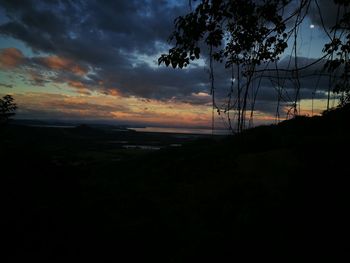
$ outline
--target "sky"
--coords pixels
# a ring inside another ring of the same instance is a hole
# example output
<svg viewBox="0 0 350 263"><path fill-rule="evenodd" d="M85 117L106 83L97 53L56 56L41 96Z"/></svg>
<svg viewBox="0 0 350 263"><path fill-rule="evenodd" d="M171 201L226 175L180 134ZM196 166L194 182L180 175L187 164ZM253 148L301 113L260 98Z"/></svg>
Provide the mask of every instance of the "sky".
<svg viewBox="0 0 350 263"><path fill-rule="evenodd" d="M0 0L0 95L12 94L18 105L17 118L25 119L99 121L119 124L179 127L211 127L211 101L208 70L206 55L186 69L171 69L157 63L158 57L169 49L168 37L174 28L173 19L190 12L188 0L107 0L103 1L93 0ZM318 11L312 6L309 14L301 26L298 53L300 65L309 63L321 56L323 46L327 40L321 27ZM302 79L302 114L318 113L325 109L325 100L328 80L314 77ZM262 85L256 104L256 124L273 122L276 109L276 85L266 81ZM230 76L221 64L215 66L217 92L224 97L230 86ZM319 0L325 25L331 25L336 10L329 0ZM288 63L290 47L279 63L281 67ZM215 115L219 127L225 126L221 116ZM309 69L309 73L320 69L316 66ZM286 92L295 92L287 84Z"/></svg>

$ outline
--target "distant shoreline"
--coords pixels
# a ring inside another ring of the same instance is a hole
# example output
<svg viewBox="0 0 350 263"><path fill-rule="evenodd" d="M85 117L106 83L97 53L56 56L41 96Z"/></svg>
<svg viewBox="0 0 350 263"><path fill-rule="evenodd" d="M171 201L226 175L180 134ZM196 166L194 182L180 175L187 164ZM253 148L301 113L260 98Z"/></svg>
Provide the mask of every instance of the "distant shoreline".
<svg viewBox="0 0 350 263"><path fill-rule="evenodd" d="M27 120L15 119L12 124L18 125L22 125L31 127L52 128L76 128L82 125L85 125L92 128L97 128L110 129L124 131L131 131L151 133L168 133L172 134L203 135L210 135L221 136L230 135L233 133L229 130L221 129L217 129L213 131L209 128L202 128L174 127L162 127L156 126L122 125L118 125L95 123L90 123L82 124L84 123L64 122L57 121Z"/></svg>
<svg viewBox="0 0 350 263"><path fill-rule="evenodd" d="M195 128L175 128L155 127L134 128L131 128L133 127L127 129L139 132L143 132L162 133L169 133L184 134L205 135L213 135L211 134L218 135L228 135L233 134L228 130L216 130L212 131L211 129Z"/></svg>

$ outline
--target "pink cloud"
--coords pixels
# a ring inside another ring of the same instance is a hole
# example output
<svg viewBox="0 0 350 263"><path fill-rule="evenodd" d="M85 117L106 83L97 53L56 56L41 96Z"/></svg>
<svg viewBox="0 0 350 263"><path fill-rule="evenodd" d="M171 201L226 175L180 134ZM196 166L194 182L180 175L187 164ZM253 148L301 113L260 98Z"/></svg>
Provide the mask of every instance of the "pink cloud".
<svg viewBox="0 0 350 263"><path fill-rule="evenodd" d="M17 67L23 64L25 58L22 52L19 50L15 48L7 48L0 50L0 69L12 69Z"/></svg>

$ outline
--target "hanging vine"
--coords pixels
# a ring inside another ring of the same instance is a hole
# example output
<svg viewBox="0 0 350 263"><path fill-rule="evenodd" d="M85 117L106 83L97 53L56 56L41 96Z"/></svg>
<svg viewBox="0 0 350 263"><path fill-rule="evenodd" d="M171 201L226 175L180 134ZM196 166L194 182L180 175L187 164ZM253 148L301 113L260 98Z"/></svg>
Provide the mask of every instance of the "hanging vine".
<svg viewBox="0 0 350 263"><path fill-rule="evenodd" d="M287 14L286 9L296 2L289 0L275 0L265 1L243 0L203 0L194 6L189 0L191 12L187 15L178 17L175 21L175 30L171 35L169 41L175 44L168 53L161 55L158 62L167 66L183 68L189 65L191 61L198 59L206 53L201 49L208 48L209 52L207 56L209 67L210 93L212 97L212 130L215 130L215 111L219 114L224 113L227 118L228 127L233 131L242 132L246 127L246 120L249 115L249 126L252 126L255 109L255 105L263 78L269 77L277 92L276 121L280 121L280 113L281 101L285 104L292 102L286 116L300 114L301 86L300 78L304 77L302 72L314 65L324 63L325 59L329 61L326 65L329 75L334 78L336 70L342 65L345 70L342 76L345 81L337 86L337 90L344 95L349 88L347 82L349 75L346 70L350 67L349 58L350 42L344 42L350 35L339 39L339 30L350 30L349 16L345 11L342 19L337 18L337 23L333 29L333 37L326 29L319 4L317 0L300 0L295 9ZM312 3L316 5L323 29L331 42L324 47L325 55L309 64L300 66L298 60L298 38L300 34L300 26L307 15ZM216 93L214 73L214 61L223 63L231 72L231 77L226 105L218 106L216 100ZM287 68L278 68L277 62L288 47L288 40L293 39L292 53ZM295 91L293 100L285 87L287 82L293 83ZM349 0L333 0L340 7L348 7ZM274 69L268 66L271 62L275 65ZM250 105L250 113L247 117L248 105ZM329 87L328 96L332 93Z"/></svg>

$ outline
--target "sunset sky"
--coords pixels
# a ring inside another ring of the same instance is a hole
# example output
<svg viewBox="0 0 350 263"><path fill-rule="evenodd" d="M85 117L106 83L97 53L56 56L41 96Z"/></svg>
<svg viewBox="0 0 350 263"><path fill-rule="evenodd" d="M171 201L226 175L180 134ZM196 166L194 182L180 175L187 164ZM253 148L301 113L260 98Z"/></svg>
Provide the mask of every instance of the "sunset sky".
<svg viewBox="0 0 350 263"><path fill-rule="evenodd" d="M82 1L60 0L0 0L0 95L12 94L19 106L16 118L27 119L71 120L93 120L106 121L118 124L131 124L196 127L209 127L211 122L211 99L205 52L201 59L186 69L175 69L158 66L157 61L160 54L167 52L169 47L167 40L173 29L174 18L189 12L188 0L132 0L104 1L90 0ZM327 39L320 26L319 17L313 7L301 27L301 34L298 52L301 64L306 64L321 56L323 46ZM256 123L273 122L276 106L276 96L275 87L267 80L261 89L256 108ZM316 87L317 77L302 79L302 113L311 115L311 100ZM217 65L216 73L218 96L225 96L230 86L230 77L222 65ZM325 102L328 80L321 78L315 95L314 112L318 113L325 108ZM326 25L331 25L335 10L328 0L320 1ZM288 60L289 49L279 62L282 67ZM216 121L220 127L221 120L218 115ZM318 68L309 69L311 73ZM290 87L291 95L294 88Z"/></svg>

